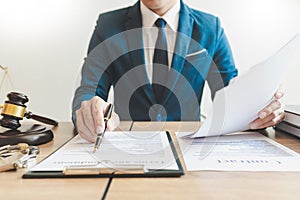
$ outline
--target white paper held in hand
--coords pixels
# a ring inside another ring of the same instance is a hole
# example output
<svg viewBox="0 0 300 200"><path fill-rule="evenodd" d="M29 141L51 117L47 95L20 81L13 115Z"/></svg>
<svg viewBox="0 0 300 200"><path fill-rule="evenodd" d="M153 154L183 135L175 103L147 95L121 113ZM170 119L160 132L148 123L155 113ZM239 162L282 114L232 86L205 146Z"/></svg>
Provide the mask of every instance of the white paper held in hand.
<svg viewBox="0 0 300 200"><path fill-rule="evenodd" d="M249 129L249 123L258 117L258 112L261 110L272 100L275 93L284 79L289 67L296 66L294 65L300 66L300 58L299 54L300 50L300 33L299 33L283 47L269 58L266 60L250 68L248 72L236 78L234 82L221 90L217 91L213 102L212 109L208 115L201 128L195 133L183 136L192 138L201 137L222 135L234 132L243 131Z"/></svg>

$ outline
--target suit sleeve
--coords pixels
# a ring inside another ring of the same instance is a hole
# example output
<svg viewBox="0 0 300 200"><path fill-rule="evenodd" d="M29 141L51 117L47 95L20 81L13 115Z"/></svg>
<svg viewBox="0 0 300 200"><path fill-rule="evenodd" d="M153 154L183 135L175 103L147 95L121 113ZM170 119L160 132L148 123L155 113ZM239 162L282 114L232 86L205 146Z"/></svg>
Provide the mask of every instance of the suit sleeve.
<svg viewBox="0 0 300 200"><path fill-rule="evenodd" d="M107 42L103 42L104 40L101 33L101 27L102 29L101 20L101 14L98 20L97 24L89 44L88 55L85 59L81 72L81 79L80 86L76 89L73 100L72 107L72 119L75 126L76 124L76 116L75 111L79 109L82 101L86 101L91 99L97 95L106 101L107 99L109 90L111 85L112 75L113 74L109 68L110 60L106 50L108 45Z"/></svg>
<svg viewBox="0 0 300 200"><path fill-rule="evenodd" d="M97 21L97 24L93 33L91 39L89 43L88 50L88 54L98 45L103 41L103 38L101 36L101 31L102 25L101 27L100 21L101 15L100 15Z"/></svg>
<svg viewBox="0 0 300 200"><path fill-rule="evenodd" d="M211 92L211 98L214 99L215 93L220 89L228 85L231 79L237 76L238 72L235 66L231 49L223 28L221 27L220 22L218 18L216 18L216 31L215 50L212 58L213 62L210 68L207 79Z"/></svg>

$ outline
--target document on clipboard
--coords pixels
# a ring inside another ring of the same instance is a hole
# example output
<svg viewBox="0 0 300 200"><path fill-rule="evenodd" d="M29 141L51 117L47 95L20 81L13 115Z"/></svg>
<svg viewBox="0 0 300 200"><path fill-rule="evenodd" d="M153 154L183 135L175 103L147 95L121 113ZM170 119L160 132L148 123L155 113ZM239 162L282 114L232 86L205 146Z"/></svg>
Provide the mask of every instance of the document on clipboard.
<svg viewBox="0 0 300 200"><path fill-rule="evenodd" d="M183 169L178 157L172 140L168 132L162 131L151 132L141 131L137 132L133 131L123 132L107 132L98 151L93 153L94 144L87 142L78 135L73 138L56 151L26 172L22 178L45 178L84 177L89 176L108 177L112 176L117 177L169 177L180 176L184 174Z"/></svg>

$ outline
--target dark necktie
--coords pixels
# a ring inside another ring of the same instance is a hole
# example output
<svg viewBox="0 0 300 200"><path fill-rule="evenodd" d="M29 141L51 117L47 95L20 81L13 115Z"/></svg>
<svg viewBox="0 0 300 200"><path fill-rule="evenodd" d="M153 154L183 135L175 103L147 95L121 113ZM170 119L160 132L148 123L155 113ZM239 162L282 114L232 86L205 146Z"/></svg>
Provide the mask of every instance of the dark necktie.
<svg viewBox="0 0 300 200"><path fill-rule="evenodd" d="M166 21L161 18L160 18L156 20L155 24L159 29L158 35L155 47L153 59L153 65L152 84L153 92L154 92L157 102L158 103L162 103L162 99L164 88L161 83L164 83L167 78L168 60L168 55L167 44L166 35L164 29L165 25L166 27Z"/></svg>

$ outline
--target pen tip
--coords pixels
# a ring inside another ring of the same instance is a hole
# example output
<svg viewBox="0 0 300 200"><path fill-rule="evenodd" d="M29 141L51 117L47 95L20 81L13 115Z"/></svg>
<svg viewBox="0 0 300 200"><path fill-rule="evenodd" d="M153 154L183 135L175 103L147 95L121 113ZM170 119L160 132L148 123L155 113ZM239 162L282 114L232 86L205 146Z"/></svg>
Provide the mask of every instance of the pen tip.
<svg viewBox="0 0 300 200"><path fill-rule="evenodd" d="M95 153L97 149L98 148L94 147L93 153Z"/></svg>

